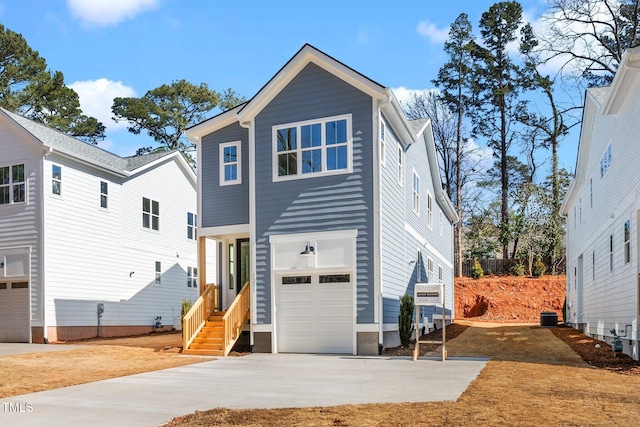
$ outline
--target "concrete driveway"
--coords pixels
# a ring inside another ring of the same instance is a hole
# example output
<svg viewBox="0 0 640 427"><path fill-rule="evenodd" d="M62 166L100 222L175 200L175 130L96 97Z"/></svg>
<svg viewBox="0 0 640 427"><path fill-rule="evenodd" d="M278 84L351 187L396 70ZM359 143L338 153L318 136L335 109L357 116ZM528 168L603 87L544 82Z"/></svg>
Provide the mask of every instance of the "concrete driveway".
<svg viewBox="0 0 640 427"><path fill-rule="evenodd" d="M253 354L245 357L227 357L207 362L8 398L0 399L0 425L40 426L51 425L157 426L177 416L218 407L233 408L266 408L332 406L346 404L408 402L456 400L485 366L487 359L451 358L446 361L423 359L414 362L407 358L363 357L353 356L272 354Z"/></svg>

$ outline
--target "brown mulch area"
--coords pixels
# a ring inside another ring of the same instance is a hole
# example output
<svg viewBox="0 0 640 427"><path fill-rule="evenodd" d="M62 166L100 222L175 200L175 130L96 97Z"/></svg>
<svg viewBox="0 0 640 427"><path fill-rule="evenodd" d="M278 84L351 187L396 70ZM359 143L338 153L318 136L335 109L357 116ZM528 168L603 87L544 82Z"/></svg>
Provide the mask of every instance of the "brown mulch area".
<svg viewBox="0 0 640 427"><path fill-rule="evenodd" d="M413 356L415 345L415 340L413 340L408 348L404 348L401 346L389 348L386 348L383 353L386 356ZM457 323L446 326L446 332L445 337L447 341L452 340L466 330L470 326ZM420 341L442 341L442 329L437 329L421 336ZM420 356L424 356L428 353L434 351L440 347L440 344L429 343L425 344L421 343L419 347L420 349Z"/></svg>
<svg viewBox="0 0 640 427"><path fill-rule="evenodd" d="M560 327L556 328L549 328L554 335L562 340L578 354L585 362L594 367L628 375L640 375L640 361L637 361L625 354L614 354L610 343L596 340L586 335L575 329L568 327Z"/></svg>

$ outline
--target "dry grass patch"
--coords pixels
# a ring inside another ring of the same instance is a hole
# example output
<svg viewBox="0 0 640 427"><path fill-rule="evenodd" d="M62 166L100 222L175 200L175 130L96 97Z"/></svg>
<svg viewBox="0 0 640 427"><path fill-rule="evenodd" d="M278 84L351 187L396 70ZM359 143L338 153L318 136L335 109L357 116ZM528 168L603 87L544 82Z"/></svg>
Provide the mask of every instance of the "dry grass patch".
<svg viewBox="0 0 640 427"><path fill-rule="evenodd" d="M577 426L636 426L640 407L640 398L637 391L640 387L640 376L621 375L604 369L597 369L587 364L563 341L555 337L550 330L528 325L510 326L484 324L471 326L448 344L449 356L488 356L492 358L485 368L456 402L437 402L393 404L346 405L326 408L307 408L260 410L229 410L220 408L181 417L172 421L170 426L228 426L232 425L255 426L399 426L413 425L436 426L450 425L463 426L527 426L550 425Z"/></svg>
<svg viewBox="0 0 640 427"><path fill-rule="evenodd" d="M172 341L176 337L166 336L146 337L134 338L101 340L93 342L86 342L87 346L55 352L22 354L0 357L0 398L35 392L157 370L197 363L211 359L206 359L179 355L173 350Z"/></svg>

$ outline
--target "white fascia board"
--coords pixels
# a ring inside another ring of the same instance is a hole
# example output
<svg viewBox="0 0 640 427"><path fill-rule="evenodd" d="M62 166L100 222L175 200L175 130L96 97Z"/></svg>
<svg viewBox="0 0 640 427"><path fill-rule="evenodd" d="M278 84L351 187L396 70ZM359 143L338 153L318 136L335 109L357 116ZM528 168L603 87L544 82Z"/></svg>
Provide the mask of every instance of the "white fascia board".
<svg viewBox="0 0 640 427"><path fill-rule="evenodd" d="M246 123L259 114L279 92L297 76L305 66L312 62L337 77L372 97L379 100L385 99L387 96L384 88L339 62L309 45L305 45L254 97L238 114L237 117L240 123Z"/></svg>
<svg viewBox="0 0 640 427"><path fill-rule="evenodd" d="M421 135L426 147L429 166L435 194L438 203L451 223L454 224L460 220L452 203L442 187L442 183L441 179L435 142L433 135L431 120L427 120L427 121L420 131L418 137Z"/></svg>
<svg viewBox="0 0 640 427"><path fill-rule="evenodd" d="M640 46L628 49L624 53L618 69L611 85L611 90L602 109L602 115L617 114L624 104L636 83L640 69Z"/></svg>
<svg viewBox="0 0 640 427"><path fill-rule="evenodd" d="M196 144L200 143L202 137L207 135L231 124L237 121L237 113L247 104L244 103L204 121L185 130L185 133L190 141Z"/></svg>
<svg viewBox="0 0 640 427"><path fill-rule="evenodd" d="M587 162L591 144L593 126L596 116L598 102L587 92L585 99L585 103L583 111L582 124L580 135L574 178L571 182L563 201L560 209L560 213L565 216L569 214L569 210L574 203L575 199L580 191L585 179Z"/></svg>
<svg viewBox="0 0 640 427"><path fill-rule="evenodd" d="M131 174L125 171L124 172L116 169L105 166L99 163L84 159L79 157L75 154L71 153L43 144L43 146L46 150L45 157L47 157L51 154L54 153L58 155L75 161L79 163L87 165L94 169L97 169L119 177L128 178Z"/></svg>
<svg viewBox="0 0 640 427"><path fill-rule="evenodd" d="M194 188L197 188L197 178L195 173L187 162L182 154L178 151L170 154L162 157L133 170L130 172L130 176L136 175L154 167L168 160L174 159L178 164L183 171Z"/></svg>
<svg viewBox="0 0 640 427"><path fill-rule="evenodd" d="M386 97L381 104L380 107L393 129L398 135L400 142L404 145L409 145L416 142L417 139L399 103L390 88L385 88Z"/></svg>

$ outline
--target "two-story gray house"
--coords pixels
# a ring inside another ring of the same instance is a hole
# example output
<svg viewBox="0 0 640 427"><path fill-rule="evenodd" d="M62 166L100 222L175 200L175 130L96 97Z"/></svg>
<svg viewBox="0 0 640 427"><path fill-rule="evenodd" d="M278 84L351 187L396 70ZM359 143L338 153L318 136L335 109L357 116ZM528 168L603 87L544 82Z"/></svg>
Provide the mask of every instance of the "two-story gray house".
<svg viewBox="0 0 640 427"><path fill-rule="evenodd" d="M250 341L254 352L280 352L377 354L382 347L397 345L399 300L406 293L412 294L415 282L443 282L446 287L446 312L453 317L452 226L459 219L442 188L431 127L429 120L408 121L390 89L379 84L306 43L250 101L190 128L186 133L197 145L199 205L198 210L201 269L206 259L204 239L217 240L218 282L222 307L230 307L244 283L249 283ZM423 318L427 328L440 316L425 310Z"/></svg>

